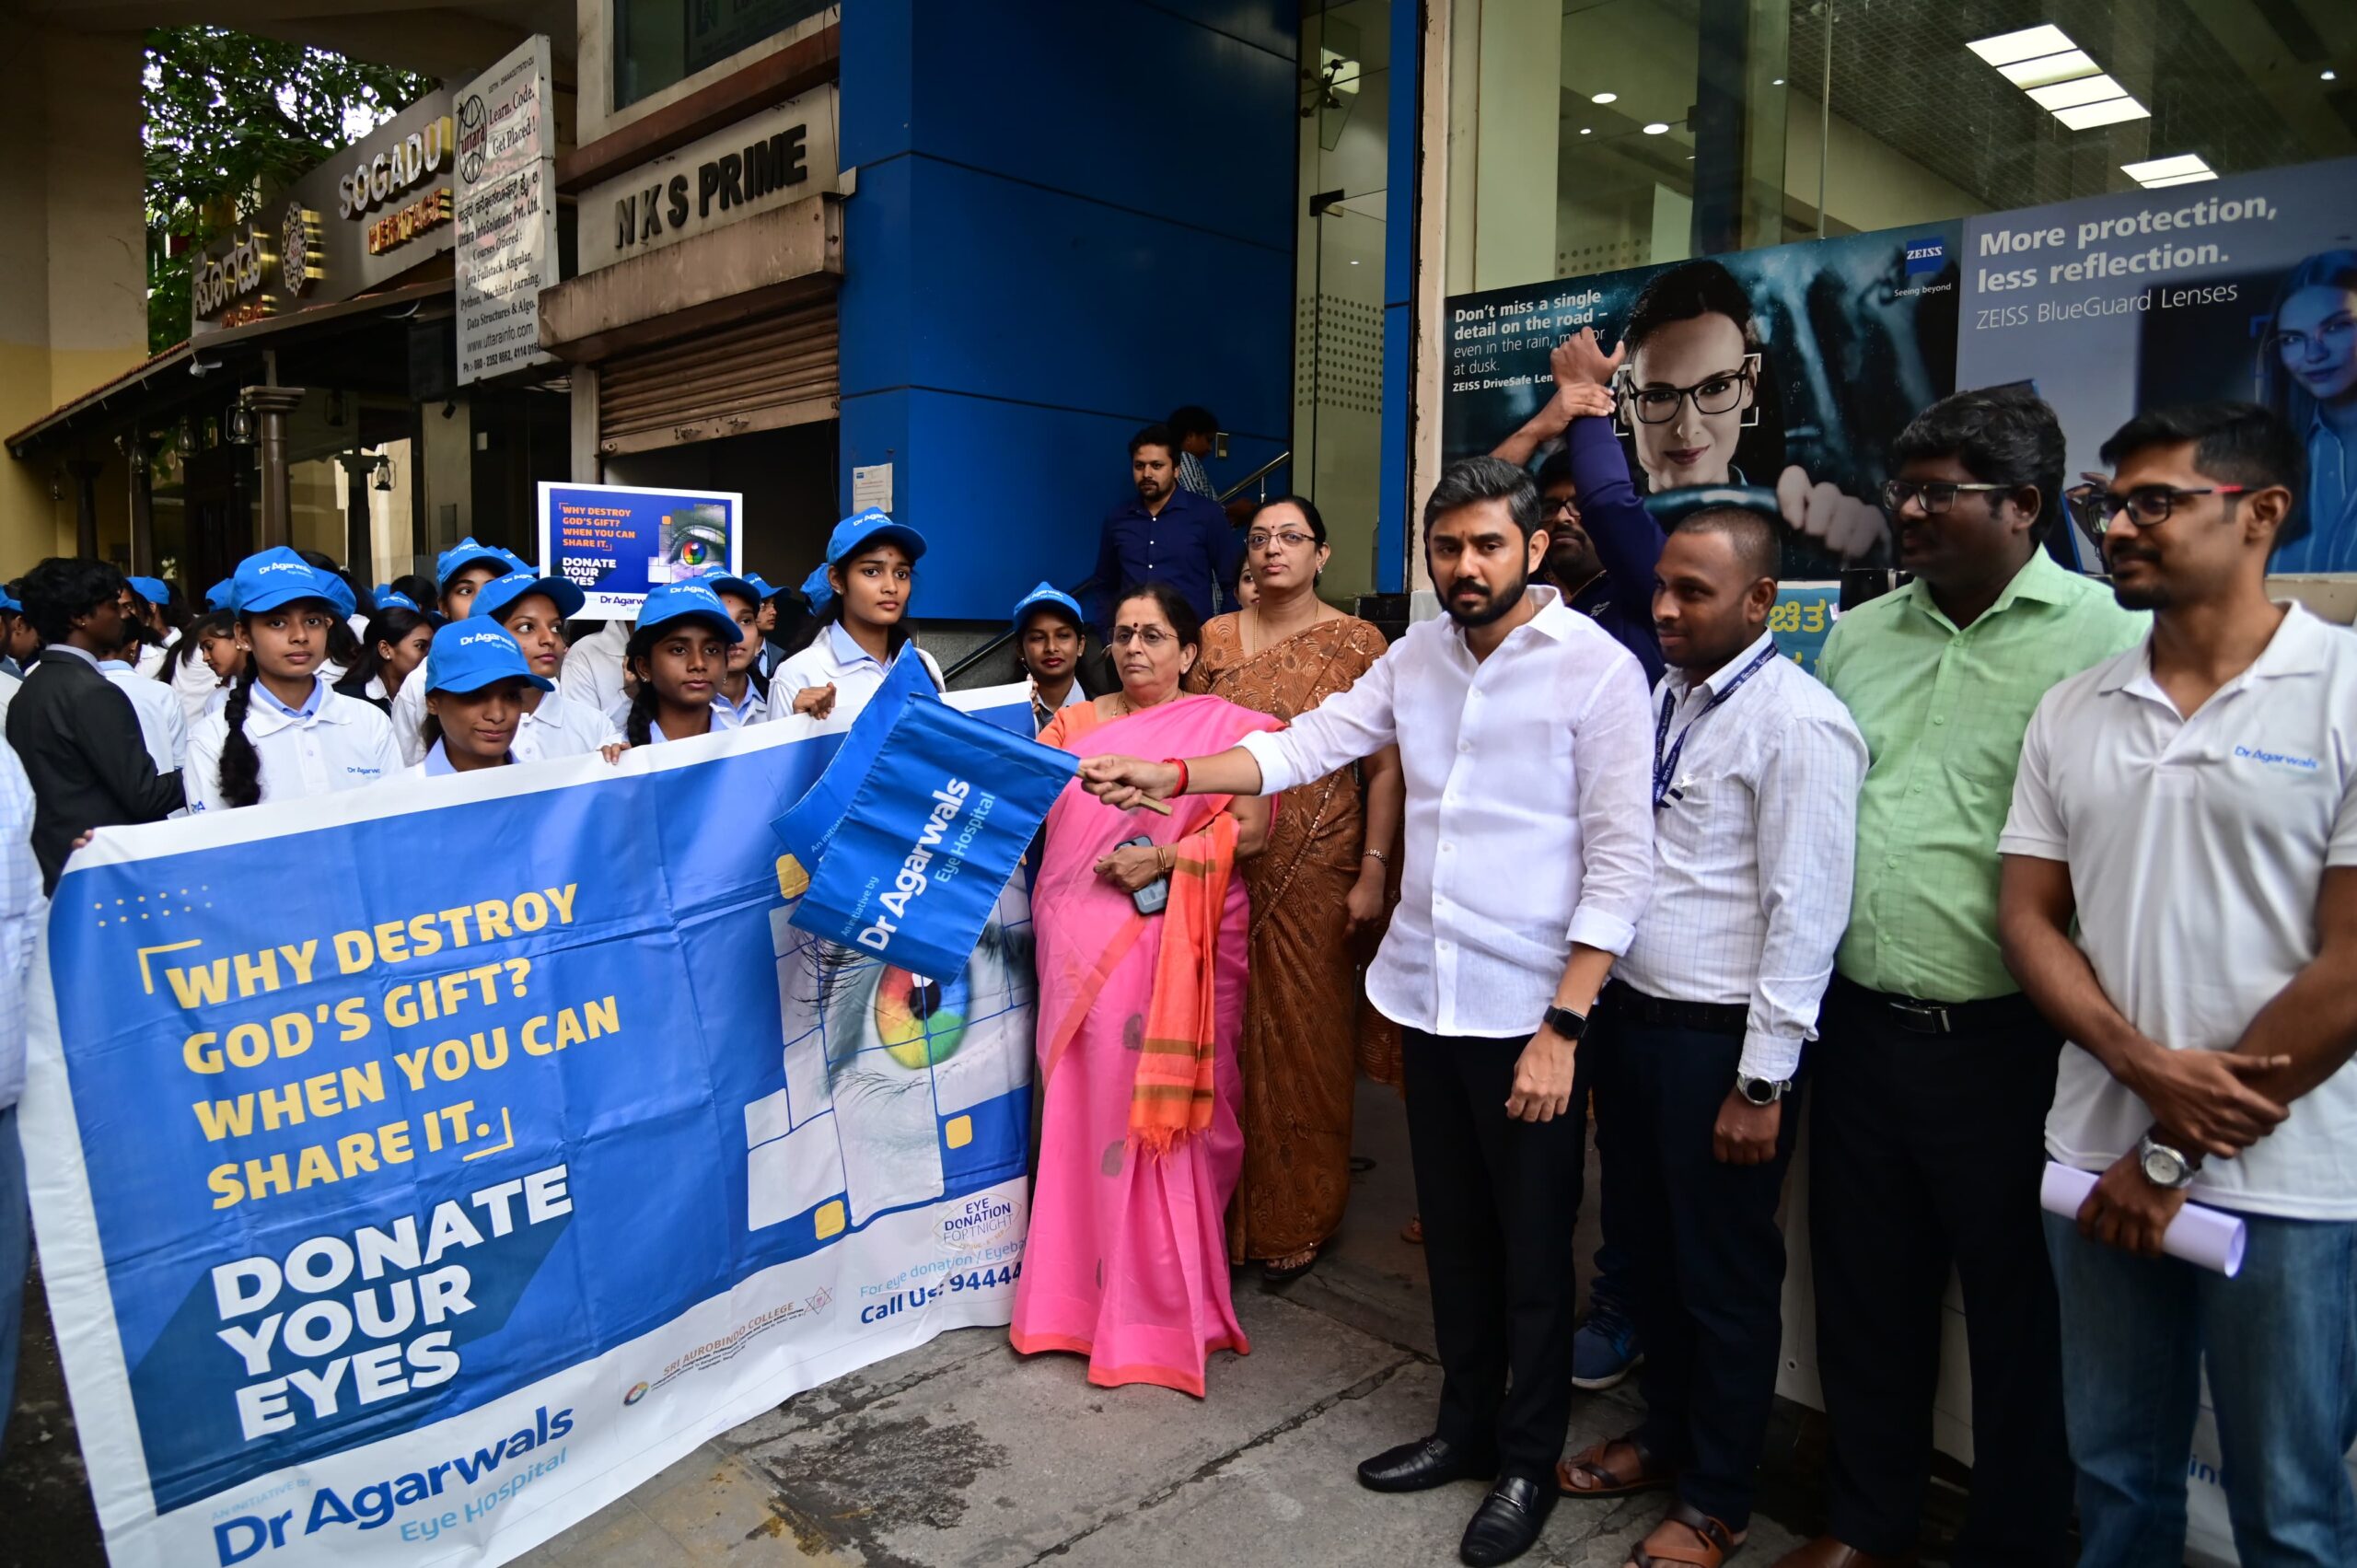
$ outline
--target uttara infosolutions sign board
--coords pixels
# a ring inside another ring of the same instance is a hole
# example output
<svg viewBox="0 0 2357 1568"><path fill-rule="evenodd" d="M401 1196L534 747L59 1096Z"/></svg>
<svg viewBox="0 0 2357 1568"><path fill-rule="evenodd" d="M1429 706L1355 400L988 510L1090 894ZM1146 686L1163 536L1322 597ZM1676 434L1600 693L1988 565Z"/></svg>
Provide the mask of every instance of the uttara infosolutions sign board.
<svg viewBox="0 0 2357 1568"><path fill-rule="evenodd" d="M452 94L439 88L392 118L377 131L308 173L203 251L192 257L192 337L344 298L390 281L452 246L455 151Z"/></svg>

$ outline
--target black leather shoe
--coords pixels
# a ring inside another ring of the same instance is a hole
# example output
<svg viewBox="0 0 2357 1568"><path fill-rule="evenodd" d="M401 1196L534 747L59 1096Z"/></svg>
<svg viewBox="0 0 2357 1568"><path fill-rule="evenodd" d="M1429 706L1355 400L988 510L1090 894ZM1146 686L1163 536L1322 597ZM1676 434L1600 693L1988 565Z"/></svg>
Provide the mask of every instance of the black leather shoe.
<svg viewBox="0 0 2357 1568"><path fill-rule="evenodd" d="M1392 1448L1360 1463L1357 1474L1362 1486L1383 1493L1406 1493L1428 1490L1462 1479L1487 1480L1496 1472L1495 1461L1491 1456L1471 1454L1436 1435Z"/></svg>
<svg viewBox="0 0 2357 1568"><path fill-rule="evenodd" d="M1473 1568L1488 1568L1515 1560L1537 1541L1557 1496L1554 1485L1521 1476L1506 1476L1497 1482L1469 1522L1460 1544L1460 1560Z"/></svg>

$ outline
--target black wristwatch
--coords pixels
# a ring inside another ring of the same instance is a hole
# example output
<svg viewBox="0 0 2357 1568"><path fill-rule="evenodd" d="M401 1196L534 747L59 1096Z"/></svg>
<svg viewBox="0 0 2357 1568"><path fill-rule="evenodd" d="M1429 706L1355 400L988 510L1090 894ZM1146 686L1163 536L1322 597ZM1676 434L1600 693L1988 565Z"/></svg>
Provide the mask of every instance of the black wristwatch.
<svg viewBox="0 0 2357 1568"><path fill-rule="evenodd" d="M1569 1009L1550 1005L1543 1015L1543 1024L1567 1040L1577 1042L1584 1035L1589 1022L1585 1016Z"/></svg>

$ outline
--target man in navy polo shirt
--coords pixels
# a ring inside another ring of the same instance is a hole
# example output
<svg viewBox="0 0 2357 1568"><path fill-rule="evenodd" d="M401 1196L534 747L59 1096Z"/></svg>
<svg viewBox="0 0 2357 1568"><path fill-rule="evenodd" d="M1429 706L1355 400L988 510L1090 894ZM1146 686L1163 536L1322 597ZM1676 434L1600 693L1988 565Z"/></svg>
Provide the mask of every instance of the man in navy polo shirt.
<svg viewBox="0 0 2357 1568"><path fill-rule="evenodd" d="M1212 500L1181 488L1177 480L1177 443L1167 427L1157 423L1142 430L1128 443L1137 498L1110 513L1104 520L1096 573L1099 629L1109 645L1109 614L1122 589L1157 580L1173 586L1203 620L1235 604L1235 588L1241 560L1241 546L1225 514Z"/></svg>

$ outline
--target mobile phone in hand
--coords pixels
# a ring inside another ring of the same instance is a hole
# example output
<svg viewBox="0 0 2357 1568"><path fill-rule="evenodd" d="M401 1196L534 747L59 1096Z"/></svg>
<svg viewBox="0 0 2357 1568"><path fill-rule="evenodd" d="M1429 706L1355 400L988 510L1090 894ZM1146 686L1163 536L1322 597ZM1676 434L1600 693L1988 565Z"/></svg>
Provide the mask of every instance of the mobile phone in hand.
<svg viewBox="0 0 2357 1568"><path fill-rule="evenodd" d="M1132 892L1132 900L1140 913L1149 915L1162 912L1167 906L1168 896L1168 882L1167 877L1162 877ZM1139 835L1117 847L1142 847L1151 849L1156 847L1149 835Z"/></svg>

